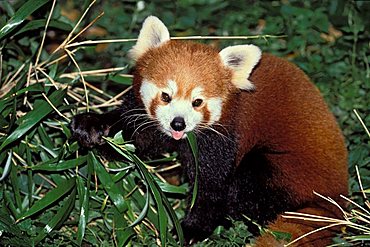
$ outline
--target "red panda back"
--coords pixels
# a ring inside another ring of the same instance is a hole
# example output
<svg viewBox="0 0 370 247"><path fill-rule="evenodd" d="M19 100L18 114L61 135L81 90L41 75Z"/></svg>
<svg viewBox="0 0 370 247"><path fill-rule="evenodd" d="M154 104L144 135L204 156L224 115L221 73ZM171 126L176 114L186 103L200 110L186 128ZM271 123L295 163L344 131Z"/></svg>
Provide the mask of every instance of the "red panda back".
<svg viewBox="0 0 370 247"><path fill-rule="evenodd" d="M329 196L336 196L347 193L347 153L343 138L334 117L329 110L318 90L301 70L289 62L271 55L264 54L258 65L254 70L250 78L256 88L254 92L243 91L239 97L235 114L236 122L236 131L239 135L239 152L237 158L238 164L244 156L253 147L263 147L269 151L265 156L278 171L278 176L272 178L272 183L279 187L286 188L293 191L295 198L298 202L306 201L313 197L313 190Z"/></svg>

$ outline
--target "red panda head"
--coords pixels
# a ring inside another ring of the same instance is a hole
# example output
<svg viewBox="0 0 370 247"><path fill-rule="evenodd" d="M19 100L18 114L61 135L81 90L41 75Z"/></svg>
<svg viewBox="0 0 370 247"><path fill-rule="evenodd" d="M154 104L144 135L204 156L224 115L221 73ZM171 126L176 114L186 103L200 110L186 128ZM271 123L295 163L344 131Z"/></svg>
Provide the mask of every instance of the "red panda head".
<svg viewBox="0 0 370 247"><path fill-rule="evenodd" d="M206 128L220 120L224 105L230 94L236 90L248 90L253 89L253 85L248 79L251 72L260 59L261 55L260 49L253 45L241 45L228 47L219 52L209 46L197 43L170 40L169 32L164 24L156 17L150 16L144 22L136 44L130 51L130 55L136 62L136 75L134 81L134 88L139 94L149 116L157 121L162 131L177 140L185 137L187 132Z"/></svg>

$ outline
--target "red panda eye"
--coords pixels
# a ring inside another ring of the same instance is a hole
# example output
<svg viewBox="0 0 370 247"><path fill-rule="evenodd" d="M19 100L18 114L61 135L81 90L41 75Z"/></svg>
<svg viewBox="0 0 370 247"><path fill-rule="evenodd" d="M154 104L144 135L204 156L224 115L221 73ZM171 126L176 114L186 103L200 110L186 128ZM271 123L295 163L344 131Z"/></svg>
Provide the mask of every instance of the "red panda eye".
<svg viewBox="0 0 370 247"><path fill-rule="evenodd" d="M163 92L162 91L161 100L164 102L169 103L171 100L171 98L167 93Z"/></svg>
<svg viewBox="0 0 370 247"><path fill-rule="evenodd" d="M197 99L192 102L193 107L199 107L203 102L203 100L201 99Z"/></svg>

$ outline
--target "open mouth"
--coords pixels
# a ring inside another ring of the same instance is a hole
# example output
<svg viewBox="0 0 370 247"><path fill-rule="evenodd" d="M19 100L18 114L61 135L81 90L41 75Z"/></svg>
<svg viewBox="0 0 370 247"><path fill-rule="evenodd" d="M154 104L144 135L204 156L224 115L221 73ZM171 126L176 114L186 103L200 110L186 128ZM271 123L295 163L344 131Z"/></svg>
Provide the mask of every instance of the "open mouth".
<svg viewBox="0 0 370 247"><path fill-rule="evenodd" d="M170 131L172 138L176 139L174 140L179 140L184 137L185 133L185 131L178 131L172 130Z"/></svg>

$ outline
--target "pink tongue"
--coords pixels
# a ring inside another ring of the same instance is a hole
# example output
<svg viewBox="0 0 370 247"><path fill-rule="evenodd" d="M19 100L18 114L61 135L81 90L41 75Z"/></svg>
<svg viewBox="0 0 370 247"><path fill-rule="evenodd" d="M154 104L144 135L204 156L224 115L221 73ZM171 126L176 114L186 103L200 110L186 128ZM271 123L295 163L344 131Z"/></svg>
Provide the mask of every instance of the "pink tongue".
<svg viewBox="0 0 370 247"><path fill-rule="evenodd" d="M181 139L184 134L184 131L171 131L172 137L176 140L177 140Z"/></svg>

